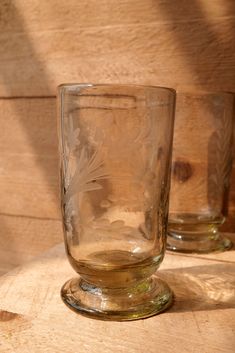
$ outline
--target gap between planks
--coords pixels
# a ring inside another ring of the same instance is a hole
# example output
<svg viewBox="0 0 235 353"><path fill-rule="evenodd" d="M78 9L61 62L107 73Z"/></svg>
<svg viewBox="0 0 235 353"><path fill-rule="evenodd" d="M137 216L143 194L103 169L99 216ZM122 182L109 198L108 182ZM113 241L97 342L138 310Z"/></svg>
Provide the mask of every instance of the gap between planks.
<svg viewBox="0 0 235 353"><path fill-rule="evenodd" d="M30 96L24 95L26 96L0 96L0 100L6 100L23 99L55 99L56 97L56 95L47 95L43 96L43 95L34 96Z"/></svg>
<svg viewBox="0 0 235 353"><path fill-rule="evenodd" d="M41 217L34 216L28 215L15 214L1 213L0 211L0 216L16 218L25 218L38 220L53 221L61 221L61 219L59 218Z"/></svg>

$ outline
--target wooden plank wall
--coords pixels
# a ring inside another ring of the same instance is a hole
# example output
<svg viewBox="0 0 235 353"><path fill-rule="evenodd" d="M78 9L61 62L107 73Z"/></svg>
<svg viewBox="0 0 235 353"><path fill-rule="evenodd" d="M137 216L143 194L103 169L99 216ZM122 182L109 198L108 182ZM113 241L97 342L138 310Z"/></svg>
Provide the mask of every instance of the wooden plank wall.
<svg viewBox="0 0 235 353"><path fill-rule="evenodd" d="M12 250L14 254L12 265L18 264L62 239L59 223L58 196L56 118L56 86L63 82L134 83L169 86L180 90L207 89L217 89L235 91L235 0L118 0L60 0L0 0L0 91L1 125L0 144L1 148L0 181L0 208L1 236L0 245L2 256ZM230 199L230 217L224 229L234 231L235 206L235 171ZM49 228L50 221L58 224L56 235ZM7 268L7 257L3 262Z"/></svg>

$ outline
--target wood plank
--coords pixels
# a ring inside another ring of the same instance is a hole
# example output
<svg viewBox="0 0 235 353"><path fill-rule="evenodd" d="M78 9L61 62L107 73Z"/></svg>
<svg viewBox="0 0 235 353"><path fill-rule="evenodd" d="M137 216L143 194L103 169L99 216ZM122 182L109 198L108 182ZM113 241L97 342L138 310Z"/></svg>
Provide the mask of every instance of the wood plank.
<svg viewBox="0 0 235 353"><path fill-rule="evenodd" d="M1 151L0 162L1 160L0 175L1 192L0 203L0 213L6 213L14 215L25 215L58 219L60 217L58 196L59 192L58 180L59 172L58 163L56 110L55 99L38 99L12 99L0 100L1 113L3 117L1 125L0 147Z"/></svg>
<svg viewBox="0 0 235 353"><path fill-rule="evenodd" d="M0 28L0 32L24 32L26 27L28 31L38 31L52 29L61 29L71 27L83 27L106 26L133 24L137 24L141 22L147 23L155 21L163 21L163 13L167 10L175 14L174 22L185 21L194 21L205 17L208 18L231 16L232 12L233 0L226 0L226 3L219 0L213 0L213 2L202 0L199 7L198 2L191 2L190 7L185 1L177 2L173 2L169 0L154 1L154 0L118 0L99 0L99 6L95 0L80 0L79 2L75 0L63 1L50 0L50 2L43 0L40 1L16 0L12 3L7 0L2 0L0 6L1 17Z"/></svg>
<svg viewBox="0 0 235 353"><path fill-rule="evenodd" d="M144 320L123 323L117 322L105 322L88 319L72 312L63 304L60 298L60 288L63 283L74 274L64 255L63 246L59 245L45 255L18 269L0 278L1 308L1 351L21 353L32 351L36 353L46 352L51 353L58 352L62 353L75 352L79 349L79 353L92 352L98 353L125 352L136 353L146 351L154 353L159 349L165 353L171 353L174 346L174 352L191 353L199 352L214 353L230 353L234 352L234 285L234 265L227 263L220 263L213 261L167 255L158 274L169 282L175 293L175 302L172 308L163 314Z"/></svg>
<svg viewBox="0 0 235 353"><path fill-rule="evenodd" d="M182 89L193 88L218 89L234 91L235 87L235 51L231 50L235 41L233 34L235 30L235 23L234 18L220 18L209 25L203 21L174 23L168 21L121 26L107 27L96 27L72 28L14 33L0 33L0 55L1 73L0 96L35 95L54 95L58 84L65 82L120 82L145 83L157 85L163 85Z"/></svg>
<svg viewBox="0 0 235 353"><path fill-rule="evenodd" d="M59 195L58 188L53 186L49 186L45 183L37 185L37 184L32 182L28 183L21 183L14 179L14 175L12 175L12 179L9 183L1 179L1 193L0 212L5 214L14 215L37 217L48 218L56 220L60 219L59 200ZM38 165L35 173L40 173L41 168Z"/></svg>
<svg viewBox="0 0 235 353"><path fill-rule="evenodd" d="M22 217L3 215L0 214L0 225L1 223L0 232L0 275L11 270L11 269L33 259L37 255L42 253L61 241L63 239L61 221L54 221L46 219L39 219L27 217Z"/></svg>
<svg viewBox="0 0 235 353"><path fill-rule="evenodd" d="M231 50L231 45L234 41L233 35L229 32L235 28L234 18L229 19L217 19L216 23L206 29L208 37L201 36L205 30L202 22L191 23L187 22L173 24L167 22L159 23L157 22L149 24L143 23L137 25L119 26L113 27L111 31L108 27L82 28L71 28L43 31L29 32L31 41L36 47L36 53L39 58L46 59L70 56L81 58L104 56L117 53L122 54L128 52L141 55L145 52L152 55L157 54L161 57L165 55L167 59L173 52L176 57L180 54L192 56L196 54L201 55L200 60L211 59L210 56L220 62L220 57L217 57L212 54L218 53L219 46L223 44L225 50L224 55L228 62L232 63L234 54ZM31 57L32 49L27 40L25 32L22 33L0 33L0 40L2 44L0 48L1 61L24 59ZM179 36L183 36L187 32L182 48L180 48L176 40ZM218 34L218 38L222 43L215 42L214 32ZM200 35L201 42L197 44L197 40ZM199 44L202 52L198 54ZM190 39L195 45L190 44ZM208 39L212 40L208 43Z"/></svg>
<svg viewBox="0 0 235 353"><path fill-rule="evenodd" d="M6 152L17 152L20 154L26 154L35 153L41 156L54 156L57 152L57 133L56 110L56 102L55 98L34 98L30 99L8 99L0 100L1 106L1 114L3 118L1 121L1 136L0 143L1 151ZM30 134L27 133L29 129Z"/></svg>
<svg viewBox="0 0 235 353"><path fill-rule="evenodd" d="M217 60L213 54L206 59L197 64L192 61L189 66L185 61L185 56L181 55L174 57L169 47L165 47L165 53L171 53L169 54L158 55L157 49L155 54L147 54L143 48L143 54L137 54L129 51L125 53L116 53L116 55L102 55L102 48L97 57L80 58L79 54L73 56L68 52L60 57L50 58L43 58L39 61L32 55L20 59L1 62L2 71L4 72L2 76L2 83L0 86L0 96L5 97L13 96L46 95L55 95L57 85L68 82L123 83L143 84L170 87L186 91L201 89L208 90L215 90L234 91L234 55L230 53L221 59Z"/></svg>

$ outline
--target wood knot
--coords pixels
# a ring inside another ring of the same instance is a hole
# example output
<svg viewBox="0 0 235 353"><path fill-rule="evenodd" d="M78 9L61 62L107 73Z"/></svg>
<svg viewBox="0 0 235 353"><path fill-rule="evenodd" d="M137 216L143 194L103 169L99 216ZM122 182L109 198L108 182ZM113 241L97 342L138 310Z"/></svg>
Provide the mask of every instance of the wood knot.
<svg viewBox="0 0 235 353"><path fill-rule="evenodd" d="M181 161L175 161L173 164L173 178L179 182L181 183L185 182L192 176L193 172L193 170L191 165L189 162Z"/></svg>
<svg viewBox="0 0 235 353"><path fill-rule="evenodd" d="M21 315L16 313L10 312L8 311L0 310L0 321L4 322L14 320L20 317L21 317Z"/></svg>
<svg viewBox="0 0 235 353"><path fill-rule="evenodd" d="M160 160L163 154L163 148L161 147L159 147L157 154L157 159Z"/></svg>
<svg viewBox="0 0 235 353"><path fill-rule="evenodd" d="M16 332L20 332L30 328L32 324L31 320L25 316L24 315L8 311L2 310L0 310L0 331L1 331L8 335L15 334Z"/></svg>

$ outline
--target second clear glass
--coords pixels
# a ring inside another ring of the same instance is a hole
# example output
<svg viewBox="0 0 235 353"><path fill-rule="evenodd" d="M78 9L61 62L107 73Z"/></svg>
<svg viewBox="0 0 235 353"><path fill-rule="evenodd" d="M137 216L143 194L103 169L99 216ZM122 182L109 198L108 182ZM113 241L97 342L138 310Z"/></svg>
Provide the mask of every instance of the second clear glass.
<svg viewBox="0 0 235 353"><path fill-rule="evenodd" d="M234 106L234 95L230 93L216 92L177 92L176 117L173 151L173 162L171 184L168 241L168 249L181 252L206 253L225 250L231 248L231 241L220 234L219 228L226 218L229 187L232 164L232 150Z"/></svg>

